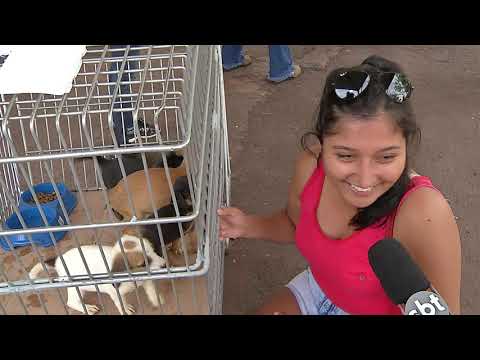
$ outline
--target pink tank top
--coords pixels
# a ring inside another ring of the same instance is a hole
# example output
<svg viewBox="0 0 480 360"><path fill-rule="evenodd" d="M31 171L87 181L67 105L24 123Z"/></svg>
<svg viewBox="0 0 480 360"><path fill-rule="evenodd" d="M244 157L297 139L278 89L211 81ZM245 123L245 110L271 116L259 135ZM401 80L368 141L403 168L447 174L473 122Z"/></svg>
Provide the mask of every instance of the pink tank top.
<svg viewBox="0 0 480 360"><path fill-rule="evenodd" d="M395 216L398 206L394 214L389 216L384 226L380 227L372 226L355 232L349 237L339 240L331 239L323 232L318 223L316 214L324 181L323 167L320 161L318 166L306 184L301 195L301 209L300 218L296 228L296 245L309 264L313 275L318 284L327 297L336 305L348 313L353 314L401 314L400 310L386 295L371 267L368 260L368 249L378 241L388 236L392 236ZM429 178L424 176L415 176L411 180L407 191L401 199L399 207L411 192L420 187L426 187L435 188Z"/></svg>

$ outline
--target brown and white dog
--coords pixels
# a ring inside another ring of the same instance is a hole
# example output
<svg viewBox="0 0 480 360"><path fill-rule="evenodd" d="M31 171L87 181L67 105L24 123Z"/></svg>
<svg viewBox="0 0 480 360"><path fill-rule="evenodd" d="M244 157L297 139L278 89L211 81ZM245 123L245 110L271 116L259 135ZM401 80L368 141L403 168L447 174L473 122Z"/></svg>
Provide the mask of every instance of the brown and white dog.
<svg viewBox="0 0 480 360"><path fill-rule="evenodd" d="M183 176L177 178L173 186L176 200L180 216L186 216L192 214L193 208L191 193L187 177ZM175 254L182 255L183 251L179 227L177 222L170 223L158 224L161 230L164 243L168 248L172 249ZM142 225L134 227L140 232L138 236L148 238L151 242L155 251L158 255L162 256L161 242L157 224L151 225ZM193 230L194 221L180 223L184 231L187 253L192 254L196 252L197 248L197 243L195 234ZM158 218L177 217L176 212L174 207L173 200L169 204L157 209ZM148 217L148 219L155 219L154 213Z"/></svg>
<svg viewBox="0 0 480 360"><path fill-rule="evenodd" d="M105 186L109 189L113 188L123 177L119 163L119 159L114 156L109 157L97 156L97 159L102 172L102 176ZM140 154L125 154L122 158L122 162L127 176L137 171L145 169ZM148 168L163 168L164 164L160 153L147 153L146 156L147 164ZM183 156L179 155L175 152L171 152L166 155L166 160L168 168L175 168L180 166L183 161Z"/></svg>
<svg viewBox="0 0 480 360"><path fill-rule="evenodd" d="M95 156L98 162L100 167L104 183L107 189L113 188L123 177L118 158L113 155L108 155L104 156ZM133 154L123 154L121 162L122 162L127 176L137 171L144 169L142 158L140 153L135 153ZM169 168L174 168L179 167L182 163L184 158L181 150L166 153L166 163ZM162 156L162 152L145 153L148 168L163 168L164 166ZM94 158L90 157L81 156L74 159L76 161L92 160Z"/></svg>
<svg viewBox="0 0 480 360"><path fill-rule="evenodd" d="M124 231L120 240L113 246L102 246L103 251L109 267L113 273L126 271L124 259L122 255L120 245L121 240L130 270L146 266L140 240L131 229ZM98 284L99 291L108 294L122 315L122 309L115 286L117 286L127 315L135 313L135 308L126 302L126 295L135 289L134 282L125 282L118 284ZM108 273L98 245L83 245L81 249L91 274ZM88 275L77 247L73 248L62 255L70 275ZM156 254L149 239L143 238L147 261L151 269L157 269L165 266L165 260ZM155 307L159 306L156 294L155 285L151 279L143 281L137 281L138 286L143 286L150 303ZM75 288L70 286L67 290L68 296L67 305L73 309L84 313L81 300ZM66 277L67 273L59 256L45 261L48 271L56 271L59 277ZM42 264L38 263L31 269L29 274L32 279L36 279L43 270ZM83 298L85 291L97 291L94 285L78 287ZM88 314L94 314L100 310L96 305L85 304ZM161 294L159 294L160 301L163 305L165 302Z"/></svg>
<svg viewBox="0 0 480 360"><path fill-rule="evenodd" d="M152 168L148 169L152 190L152 196L148 190L146 175L144 170L137 171L127 176L128 186L136 213L138 219L144 219L153 213L151 202L151 195L156 209L158 209L171 203L171 195L168 184L165 169L161 168ZM117 185L108 191L109 200L114 211L124 220L130 220L133 216L132 210L129 205L128 196L124 178ZM172 183L173 185L178 177L186 176L186 170L183 164L179 167L169 169Z"/></svg>

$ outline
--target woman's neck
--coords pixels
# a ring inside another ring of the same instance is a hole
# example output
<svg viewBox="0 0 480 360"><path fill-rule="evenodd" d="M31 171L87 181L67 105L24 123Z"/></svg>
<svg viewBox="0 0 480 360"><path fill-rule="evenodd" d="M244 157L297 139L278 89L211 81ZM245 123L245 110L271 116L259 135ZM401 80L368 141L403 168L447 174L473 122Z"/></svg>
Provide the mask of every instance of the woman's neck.
<svg viewBox="0 0 480 360"><path fill-rule="evenodd" d="M351 218L357 214L358 208L346 202L345 199L339 191L337 187L329 180L328 176L325 176L324 183L324 190L327 184L327 190L329 194L330 199L332 199L337 211L339 211L346 216Z"/></svg>

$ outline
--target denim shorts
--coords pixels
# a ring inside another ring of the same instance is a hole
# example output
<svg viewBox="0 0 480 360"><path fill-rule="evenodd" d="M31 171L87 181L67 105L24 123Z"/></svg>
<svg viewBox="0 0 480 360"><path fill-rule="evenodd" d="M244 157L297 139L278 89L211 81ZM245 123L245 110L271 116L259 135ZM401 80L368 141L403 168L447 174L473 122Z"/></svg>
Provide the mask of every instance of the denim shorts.
<svg viewBox="0 0 480 360"><path fill-rule="evenodd" d="M310 268L307 268L306 270L299 274L285 286L291 290L295 297L303 315L349 315L330 301L319 287L311 272Z"/></svg>

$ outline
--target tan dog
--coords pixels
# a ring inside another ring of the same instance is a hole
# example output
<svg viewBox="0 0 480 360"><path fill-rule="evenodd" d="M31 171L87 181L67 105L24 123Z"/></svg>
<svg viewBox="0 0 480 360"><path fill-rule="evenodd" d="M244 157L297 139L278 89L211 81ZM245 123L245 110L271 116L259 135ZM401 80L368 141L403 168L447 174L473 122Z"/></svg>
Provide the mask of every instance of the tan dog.
<svg viewBox="0 0 480 360"><path fill-rule="evenodd" d="M188 255L196 253L198 245L196 232L194 230L194 223L192 222L188 229L184 233L185 246ZM179 238L172 243L171 250L177 255L183 255L184 253L182 245L181 238Z"/></svg>
<svg viewBox="0 0 480 360"><path fill-rule="evenodd" d="M147 183L146 174L144 170L139 170L127 176L128 186L138 219L142 219L146 218L153 213L150 195ZM152 188L152 194L155 210L171 203L171 195L168 184L165 169L161 168L152 168L148 169ZM108 194L111 205L115 212L121 216L125 220L130 220L134 214L130 208L124 179L122 179L115 187L109 190ZM186 176L186 170L183 164L179 168L169 168L172 186L177 178L181 176Z"/></svg>
<svg viewBox="0 0 480 360"><path fill-rule="evenodd" d="M107 263L112 272L126 272L125 264L119 243L122 242L126 258L131 271L135 268L145 267L145 259L139 238L127 230L114 246L102 246ZM135 308L126 302L126 295L135 289L135 284L131 282L125 282L118 284L98 284L99 291L108 294L116 306L121 315L122 307L114 286L117 286L127 315L135 313ZM83 245L81 249L91 274L102 274L107 272L99 247L95 245ZM83 261L77 248L72 248L62 255L70 275L87 275ZM144 238L143 241L145 248L147 260L151 269L157 269L165 266L165 260L156 254L149 240ZM137 281L138 286L143 286L150 303L155 307L159 306L156 294L155 285L152 280ZM84 312L81 299L74 287L69 287L67 291L68 295L67 305L71 308L80 312ZM67 273L59 256L45 261L46 266L49 271L56 271L59 277L66 277ZM32 279L36 279L43 269L42 264L38 263L31 270L29 274ZM97 291L94 285L79 287L82 298L86 291ZM88 314L95 314L100 309L95 305L85 304ZM161 304L165 303L163 297L159 294Z"/></svg>

